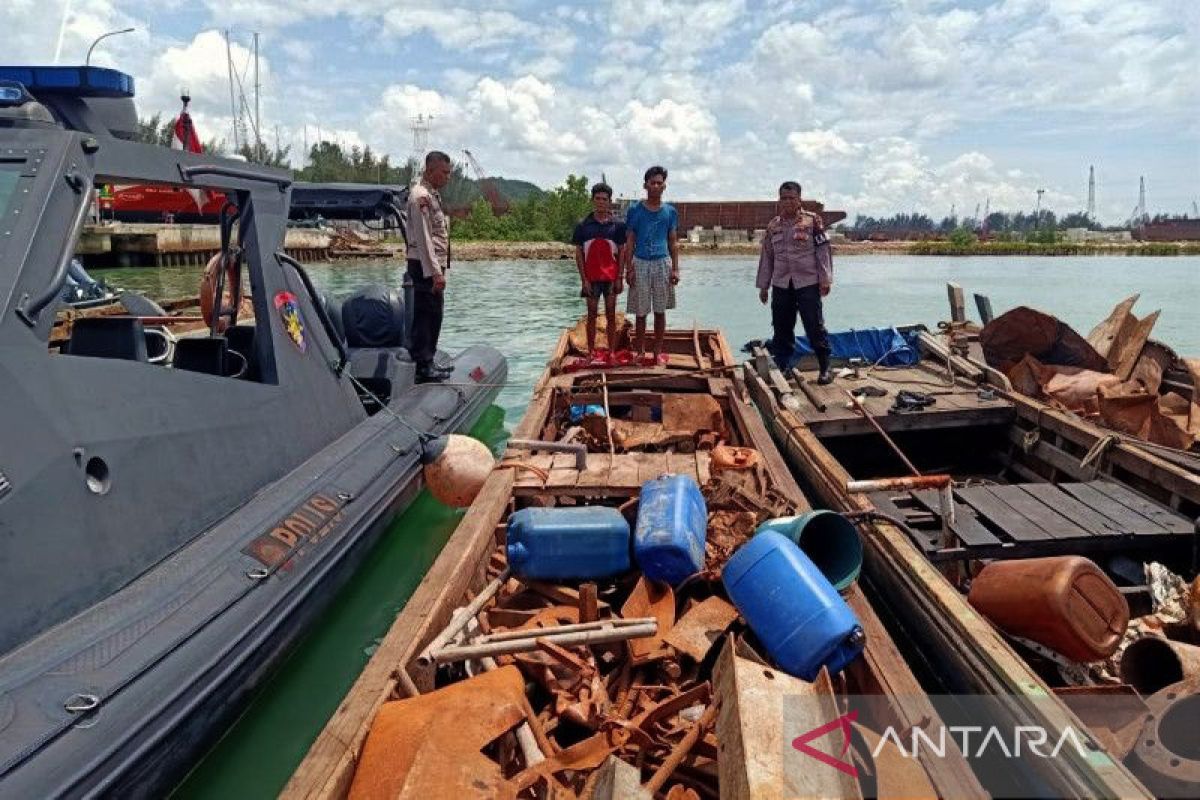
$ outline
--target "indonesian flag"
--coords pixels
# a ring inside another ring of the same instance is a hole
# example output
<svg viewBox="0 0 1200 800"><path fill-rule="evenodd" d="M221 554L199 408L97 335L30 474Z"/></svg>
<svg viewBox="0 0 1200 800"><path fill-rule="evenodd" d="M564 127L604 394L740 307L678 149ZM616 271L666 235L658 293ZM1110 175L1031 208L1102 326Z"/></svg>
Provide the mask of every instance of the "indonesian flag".
<svg viewBox="0 0 1200 800"><path fill-rule="evenodd" d="M194 153L202 153L203 149L197 135L185 101L180 113L175 121L171 145L171 149L184 150ZM199 189L188 189L187 191L194 201L198 212L202 210L207 198L207 192Z"/></svg>

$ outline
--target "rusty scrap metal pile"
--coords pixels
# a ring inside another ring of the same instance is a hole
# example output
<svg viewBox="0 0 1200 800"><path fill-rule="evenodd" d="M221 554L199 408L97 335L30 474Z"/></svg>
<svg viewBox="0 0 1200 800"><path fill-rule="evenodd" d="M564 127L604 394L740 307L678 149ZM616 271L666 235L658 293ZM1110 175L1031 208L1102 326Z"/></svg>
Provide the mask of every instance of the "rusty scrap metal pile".
<svg viewBox="0 0 1200 800"><path fill-rule="evenodd" d="M731 552L751 537L760 521L796 510L773 495L756 457L740 452L734 461L740 468L718 470L705 488L709 526L704 569L675 588L649 579L636 570L609 579L567 583L514 577L502 547L492 554L488 567L489 582L450 622L418 657L420 665L437 665L438 690L383 705L364 746L351 788L351 797L622 797L717 798L718 751L713 667L723 646L736 644L741 653L754 655L740 635L746 626L721 589L721 568ZM620 508L629 520L637 518L637 499Z"/></svg>
<svg viewBox="0 0 1200 800"><path fill-rule="evenodd" d="M1119 433L1168 448L1186 451L1200 438L1200 396L1192 388L1200 384L1200 358L1181 358L1167 347L1149 338L1160 312L1156 311L1139 320L1131 311L1139 296L1135 295L1124 300L1084 338L1056 318L1028 307L1015 308L986 324L979 336L986 362L1005 373L1017 391L1100 424Z"/></svg>

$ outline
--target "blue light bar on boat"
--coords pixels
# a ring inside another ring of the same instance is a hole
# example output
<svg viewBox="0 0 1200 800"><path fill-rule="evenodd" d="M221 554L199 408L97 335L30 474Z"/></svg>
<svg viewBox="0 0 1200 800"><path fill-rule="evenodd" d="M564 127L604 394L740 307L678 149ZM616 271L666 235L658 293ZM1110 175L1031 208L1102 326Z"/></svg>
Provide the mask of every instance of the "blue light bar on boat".
<svg viewBox="0 0 1200 800"><path fill-rule="evenodd" d="M23 84L31 94L63 94L81 97L134 98L134 79L129 75L116 70L101 67L57 66L0 66L0 81L13 81Z"/></svg>
<svg viewBox="0 0 1200 800"><path fill-rule="evenodd" d="M15 82L5 81L0 81L0 107L11 107L23 105L30 98L21 84Z"/></svg>

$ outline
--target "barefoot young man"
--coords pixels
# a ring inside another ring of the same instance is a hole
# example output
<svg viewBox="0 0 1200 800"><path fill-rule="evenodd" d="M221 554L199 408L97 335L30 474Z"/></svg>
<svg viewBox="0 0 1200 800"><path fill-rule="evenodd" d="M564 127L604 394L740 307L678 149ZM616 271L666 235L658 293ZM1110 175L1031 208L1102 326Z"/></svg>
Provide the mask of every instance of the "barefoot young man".
<svg viewBox="0 0 1200 800"><path fill-rule="evenodd" d="M763 238L756 282L761 303L767 304L769 289L774 334L770 348L781 369L789 368L795 345L795 324L798 313L819 365L818 384L829 384L833 380L830 365L831 350L823 318L822 298L831 293L833 270L829 244L820 216L801 210L801 186L793 181L786 181L779 188L779 215L770 221Z"/></svg>
<svg viewBox="0 0 1200 800"><path fill-rule="evenodd" d="M657 365L662 352L666 326L666 311L675 307L675 287L680 280L677 235L677 213L673 206L662 201L668 171L660 166L652 166L643 174L646 199L632 205L626 213L627 241L625 253L626 263L626 276L629 286L627 312L636 317L635 348L639 363ZM652 311L654 315L654 335L653 362L645 358L645 339L646 317Z"/></svg>
<svg viewBox="0 0 1200 800"><path fill-rule="evenodd" d="M610 209L612 188L604 183L596 183L591 190L593 211L576 226L573 237L576 263L582 283L581 297L585 298L587 310L586 332L589 359L594 357L599 297L605 300L606 334L609 359L615 349L616 319L616 299L623 289L619 260L626 238L626 225L614 218Z"/></svg>

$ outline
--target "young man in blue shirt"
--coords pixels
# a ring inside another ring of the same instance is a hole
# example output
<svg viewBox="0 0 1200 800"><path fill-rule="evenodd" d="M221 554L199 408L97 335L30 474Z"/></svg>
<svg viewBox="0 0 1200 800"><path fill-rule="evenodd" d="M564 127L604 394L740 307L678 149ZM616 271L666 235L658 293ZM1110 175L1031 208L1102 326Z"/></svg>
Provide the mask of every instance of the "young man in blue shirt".
<svg viewBox="0 0 1200 800"><path fill-rule="evenodd" d="M666 311L675 307L675 287L680 279L677 234L677 213L673 206L662 201L668 171L660 166L652 166L643 174L646 199L632 205L626 213L626 278L629 288L626 312L635 316L635 349L639 363L657 365L661 358L666 326ZM654 316L654 338L653 361L645 357L646 316L652 312Z"/></svg>

